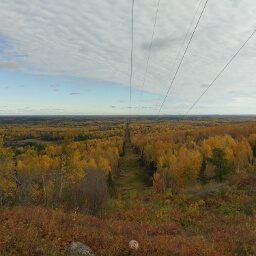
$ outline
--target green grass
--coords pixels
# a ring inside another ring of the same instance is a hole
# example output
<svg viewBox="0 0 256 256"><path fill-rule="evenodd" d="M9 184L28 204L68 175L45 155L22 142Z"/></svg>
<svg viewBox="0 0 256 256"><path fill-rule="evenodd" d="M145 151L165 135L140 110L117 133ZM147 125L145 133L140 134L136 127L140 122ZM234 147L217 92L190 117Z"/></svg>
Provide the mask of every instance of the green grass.
<svg viewBox="0 0 256 256"><path fill-rule="evenodd" d="M140 161L140 157L136 154L133 151L131 143L127 142L125 148L125 154L120 160L120 164L119 171L120 169L120 174L115 181L115 185L117 190L117 193L122 195L131 193L135 193L141 191L145 189L145 185L141 179L141 173L143 169L143 168Z"/></svg>

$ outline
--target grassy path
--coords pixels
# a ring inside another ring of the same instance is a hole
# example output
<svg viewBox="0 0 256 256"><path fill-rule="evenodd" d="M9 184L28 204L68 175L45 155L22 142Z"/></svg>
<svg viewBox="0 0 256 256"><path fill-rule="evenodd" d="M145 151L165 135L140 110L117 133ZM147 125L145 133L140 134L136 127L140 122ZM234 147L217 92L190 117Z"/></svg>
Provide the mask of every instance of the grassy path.
<svg viewBox="0 0 256 256"><path fill-rule="evenodd" d="M141 175L143 167L142 166L140 160L140 156L134 153L133 150L132 145L130 141L129 134L129 129L127 125L125 139L124 155L120 160L120 173L119 177L115 180L116 190L117 188L117 193L123 195L142 191L146 188L144 184L141 180Z"/></svg>

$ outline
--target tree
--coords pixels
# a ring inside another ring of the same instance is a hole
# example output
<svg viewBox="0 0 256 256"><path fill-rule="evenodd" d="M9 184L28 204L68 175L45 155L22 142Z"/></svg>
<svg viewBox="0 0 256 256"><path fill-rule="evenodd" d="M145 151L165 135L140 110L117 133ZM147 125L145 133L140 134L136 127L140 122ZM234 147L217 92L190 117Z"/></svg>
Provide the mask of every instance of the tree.
<svg viewBox="0 0 256 256"><path fill-rule="evenodd" d="M256 157L256 143L252 146L253 156Z"/></svg>
<svg viewBox="0 0 256 256"><path fill-rule="evenodd" d="M14 155L13 151L9 148L5 148L3 145L3 137L0 137L0 204L6 203L5 199L15 198L15 195L18 190L19 192L19 187L21 184L19 180L18 179L16 170L14 170L14 164L13 159Z"/></svg>
<svg viewBox="0 0 256 256"><path fill-rule="evenodd" d="M203 155L202 162L200 170L198 174L198 179L201 184L205 184L209 181L207 181L207 177L205 172L206 168L206 158L204 154Z"/></svg>
<svg viewBox="0 0 256 256"><path fill-rule="evenodd" d="M224 150L216 147L212 149L212 157L206 159L208 160L214 164L215 166L214 173L215 171L215 177L214 177L216 181L221 182L224 180L224 176L226 176L229 172L231 169L230 165L228 164L228 160L225 158L226 154Z"/></svg>
<svg viewBox="0 0 256 256"><path fill-rule="evenodd" d="M80 180L84 177L84 174L81 166L81 162L79 160L80 156L78 151L73 149L72 147L71 138L70 136L65 136L65 138L61 147L60 157L60 161L59 180L59 189L58 194L59 198L62 198L62 193L64 188L70 183L74 184Z"/></svg>
<svg viewBox="0 0 256 256"><path fill-rule="evenodd" d="M108 197L108 189L107 178L104 171L98 168L88 168L85 172L85 179L82 180L82 184L85 192L84 196L89 213L91 213L94 215L101 214L103 210L105 204Z"/></svg>
<svg viewBox="0 0 256 256"><path fill-rule="evenodd" d="M98 167L101 169L105 171L105 172L107 176L110 171L111 173L111 168L109 164L109 160L105 158L101 157L100 156L98 163Z"/></svg>
<svg viewBox="0 0 256 256"><path fill-rule="evenodd" d="M108 174L108 183L109 187L113 187L114 185L111 171L109 171Z"/></svg>
<svg viewBox="0 0 256 256"><path fill-rule="evenodd" d="M38 155L35 160L38 168L38 174L41 178L43 192L44 196L44 200L45 206L48 206L49 196L51 191L53 191L53 179L56 168L54 161L52 158L46 155Z"/></svg>

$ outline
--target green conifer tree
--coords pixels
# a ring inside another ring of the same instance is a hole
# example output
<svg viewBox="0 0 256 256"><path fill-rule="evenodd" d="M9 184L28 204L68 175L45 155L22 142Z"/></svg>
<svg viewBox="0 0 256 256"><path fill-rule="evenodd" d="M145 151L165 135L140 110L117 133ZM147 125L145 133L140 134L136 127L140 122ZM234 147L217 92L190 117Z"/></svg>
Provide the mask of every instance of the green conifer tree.
<svg viewBox="0 0 256 256"><path fill-rule="evenodd" d="M215 177L214 177L216 181L221 182L223 181L225 176L228 174L231 169L231 165L229 164L227 159L225 158L226 154L224 150L216 147L212 149L212 153L213 153L212 157L207 159L215 165L215 171L214 169L215 175Z"/></svg>
<svg viewBox="0 0 256 256"><path fill-rule="evenodd" d="M201 184L206 184L208 182L207 177L205 172L206 168L206 158L204 154L203 155L202 162L200 170L198 174L198 179Z"/></svg>

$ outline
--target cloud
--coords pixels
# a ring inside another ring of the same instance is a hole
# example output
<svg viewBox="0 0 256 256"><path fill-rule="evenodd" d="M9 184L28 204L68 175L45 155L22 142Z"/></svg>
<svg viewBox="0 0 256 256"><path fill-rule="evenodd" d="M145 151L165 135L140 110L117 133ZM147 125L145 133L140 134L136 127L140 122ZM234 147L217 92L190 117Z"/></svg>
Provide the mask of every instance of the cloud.
<svg viewBox="0 0 256 256"><path fill-rule="evenodd" d="M62 78L61 80L65 82L74 82L74 79Z"/></svg>
<svg viewBox="0 0 256 256"><path fill-rule="evenodd" d="M70 95L78 95L82 93L71 92L73 93L70 93Z"/></svg>
<svg viewBox="0 0 256 256"><path fill-rule="evenodd" d="M112 108L118 108L115 106L109 106Z"/></svg>
<svg viewBox="0 0 256 256"><path fill-rule="evenodd" d="M55 88L53 87L58 87L62 86L58 83L54 84L51 84L50 87Z"/></svg>
<svg viewBox="0 0 256 256"><path fill-rule="evenodd" d="M11 69L9 70L14 69L18 69L20 68L18 63L14 61L0 61L0 69Z"/></svg>
<svg viewBox="0 0 256 256"><path fill-rule="evenodd" d="M46 78L42 77L39 76L34 79L40 81L46 80L44 79Z"/></svg>
<svg viewBox="0 0 256 256"><path fill-rule="evenodd" d="M0 68L15 69L20 68L23 72L35 74L49 75L87 79L95 79L101 81L101 85L112 84L119 86L129 87L131 39L131 2L114 0L108 1L101 0L93 1L77 0L75 5L69 0L58 0L47 3L40 1L34 1L30 3L21 3L17 0L0 2L0 36L4 35L6 42L0 55L3 60L11 57L12 61L0 61ZM183 62L168 95L169 100L175 98L185 101L196 100L203 91L207 84L211 83L220 71L253 31L255 24L256 2L245 0L216 0L209 1ZM164 95L169 87L177 66L182 55L180 55L176 64L168 80L167 79L184 37L200 0L196 1L186 0L181 1L171 0L162 0L160 4L144 91ZM202 100L220 99L226 102L234 102L229 92L244 89L248 94L256 93L255 82L256 84L255 66L256 60L254 36L207 92ZM134 13L134 48L132 88L138 90L142 89L148 54L148 50L151 40L157 1L153 0L144 1L140 0L135 2ZM192 27L193 29L203 6L202 2ZM182 54L191 35L191 30L181 53ZM58 88L57 84L53 84L51 88ZM98 82L91 86L99 86ZM167 80L167 86L163 88Z"/></svg>
<svg viewBox="0 0 256 256"><path fill-rule="evenodd" d="M178 45L183 39L185 35L180 35L182 36L175 36L177 37L172 36L164 37L154 38L152 42L152 46L151 48L152 50L156 50L157 49L162 51L164 49L173 47L174 45ZM143 42L141 45L141 49L145 50L149 50L150 45L151 41L146 41L148 42Z"/></svg>
<svg viewBox="0 0 256 256"><path fill-rule="evenodd" d="M235 103L243 104L254 103L255 106L256 100L256 95L249 95L251 96L247 96L235 97L234 100Z"/></svg>

